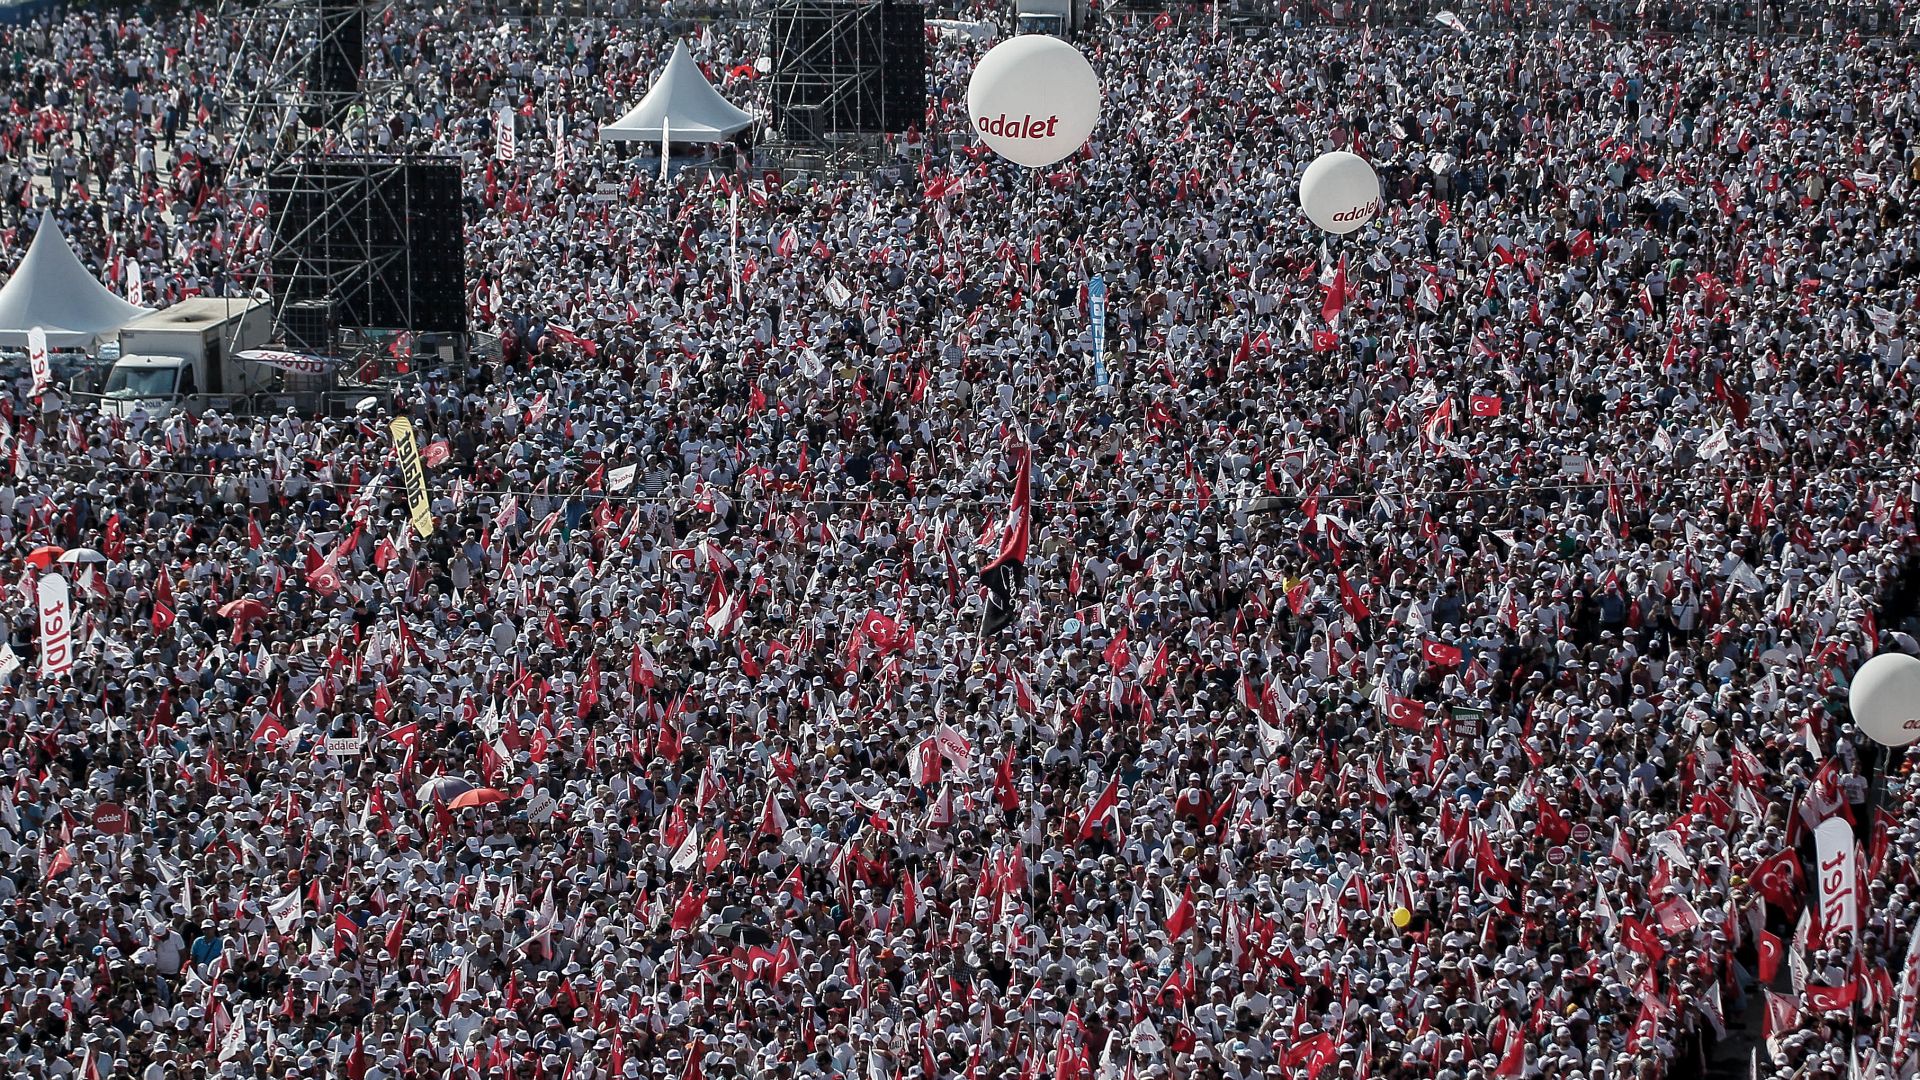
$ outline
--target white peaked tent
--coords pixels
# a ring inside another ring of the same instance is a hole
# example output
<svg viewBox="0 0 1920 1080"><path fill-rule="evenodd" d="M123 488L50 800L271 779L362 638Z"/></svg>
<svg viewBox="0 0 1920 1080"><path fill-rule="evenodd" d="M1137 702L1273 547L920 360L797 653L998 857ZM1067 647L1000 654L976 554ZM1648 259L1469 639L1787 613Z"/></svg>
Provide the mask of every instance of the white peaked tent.
<svg viewBox="0 0 1920 1080"><path fill-rule="evenodd" d="M600 141L624 141L659 142L664 137L674 142L718 142L751 125L753 116L733 106L710 84L683 44L677 42L669 61L640 102L617 121L600 129Z"/></svg>
<svg viewBox="0 0 1920 1080"><path fill-rule="evenodd" d="M30 328L43 327L50 347L88 347L101 337L113 333L132 319L149 311L123 300L95 279L77 258L51 215L45 215L25 257L0 289L0 344L25 346Z"/></svg>

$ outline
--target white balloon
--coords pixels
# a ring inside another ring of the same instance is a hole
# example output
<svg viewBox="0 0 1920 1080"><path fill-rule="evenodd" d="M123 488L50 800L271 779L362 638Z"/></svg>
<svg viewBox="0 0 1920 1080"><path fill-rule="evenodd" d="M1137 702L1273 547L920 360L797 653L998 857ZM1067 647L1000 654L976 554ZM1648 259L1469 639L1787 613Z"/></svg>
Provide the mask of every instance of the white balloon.
<svg viewBox="0 0 1920 1080"><path fill-rule="evenodd" d="M1320 156L1307 167L1300 181L1300 198L1302 209L1313 223L1331 233L1346 234L1363 226L1377 214L1380 204L1380 190L1377 175L1366 160L1350 152L1332 151Z"/></svg>
<svg viewBox="0 0 1920 1080"><path fill-rule="evenodd" d="M1873 656L1856 671L1849 689L1849 706L1855 723L1876 742L1889 747L1904 747L1920 738L1920 658L1900 652L1886 652Z"/></svg>
<svg viewBox="0 0 1920 1080"><path fill-rule="evenodd" d="M1027 167L1042 167L1066 159L1084 145L1097 123L1101 112L1101 84L1086 58L1068 42L1048 35L1032 34L1012 37L995 46L980 60L971 77L967 95L968 112L982 141L1005 158Z"/></svg>

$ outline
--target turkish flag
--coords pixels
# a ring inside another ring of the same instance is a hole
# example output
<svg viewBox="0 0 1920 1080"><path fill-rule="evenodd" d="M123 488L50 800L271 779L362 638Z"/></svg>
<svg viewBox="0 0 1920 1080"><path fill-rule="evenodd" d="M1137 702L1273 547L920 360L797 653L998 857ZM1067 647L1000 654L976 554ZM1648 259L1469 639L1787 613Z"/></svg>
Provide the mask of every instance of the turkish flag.
<svg viewBox="0 0 1920 1080"><path fill-rule="evenodd" d="M1780 938L1762 929L1758 932L1756 942L1758 979L1763 986L1772 984L1776 976L1783 954L1783 945Z"/></svg>
<svg viewBox="0 0 1920 1080"><path fill-rule="evenodd" d="M1631 917L1623 917L1620 926L1621 939L1628 948L1647 957L1656 964L1664 954L1664 947L1660 942L1658 936L1638 920Z"/></svg>
<svg viewBox="0 0 1920 1080"><path fill-rule="evenodd" d="M725 862L729 849L724 831L716 830L709 839L702 853L704 872L711 875Z"/></svg>
<svg viewBox="0 0 1920 1080"><path fill-rule="evenodd" d="M1469 415L1478 418L1492 418L1499 417L1502 412L1502 398L1492 395L1472 395L1469 399Z"/></svg>
<svg viewBox="0 0 1920 1080"><path fill-rule="evenodd" d="M1291 1070L1304 1067L1311 1078L1337 1059L1338 1051L1337 1043L1329 1033L1321 1032L1308 1039L1297 1042L1283 1053L1282 1062L1284 1068Z"/></svg>
<svg viewBox="0 0 1920 1080"><path fill-rule="evenodd" d="M674 930L690 930L706 909L708 894L704 888L697 891L691 887L675 902L671 916L670 927Z"/></svg>
<svg viewBox="0 0 1920 1080"><path fill-rule="evenodd" d="M1166 927L1167 934L1170 941L1178 942L1194 924L1196 920L1192 886L1190 882L1186 887L1181 898L1170 914Z"/></svg>
<svg viewBox="0 0 1920 1080"><path fill-rule="evenodd" d="M1308 579L1302 578L1286 588L1284 595L1289 609L1295 617L1304 614L1309 596L1310 583Z"/></svg>
<svg viewBox="0 0 1920 1080"><path fill-rule="evenodd" d="M1081 822L1077 836L1078 841L1083 842L1091 837L1094 829L1103 823L1116 807L1120 780L1116 774L1096 799Z"/></svg>
<svg viewBox="0 0 1920 1080"><path fill-rule="evenodd" d="M1769 1038L1779 1032L1795 1027L1799 1020L1799 1008L1790 996L1775 993L1769 990L1763 990L1766 1007L1763 1025L1763 1038Z"/></svg>
<svg viewBox="0 0 1920 1080"><path fill-rule="evenodd" d="M1316 352L1326 352L1336 350L1340 344L1340 339L1337 333L1321 330L1314 330L1311 336L1312 349Z"/></svg>
<svg viewBox="0 0 1920 1080"><path fill-rule="evenodd" d="M1425 725L1426 707L1425 703L1418 700L1387 694L1385 708L1386 718L1394 726L1408 730L1424 730Z"/></svg>
<svg viewBox="0 0 1920 1080"><path fill-rule="evenodd" d="M1345 268L1344 255L1338 262L1336 271L1331 281L1327 286L1321 309L1322 320L1331 326L1337 324L1349 296Z"/></svg>
<svg viewBox="0 0 1920 1080"><path fill-rule="evenodd" d="M1503 1053L1494 1073L1494 1077L1503 1078L1511 1077L1516 1078L1524 1076L1526 1038L1516 1031L1509 1036Z"/></svg>
<svg viewBox="0 0 1920 1080"><path fill-rule="evenodd" d="M1425 640L1422 645L1422 654L1427 663L1433 666L1447 668L1459 666L1463 660L1463 653L1460 648L1433 640Z"/></svg>
<svg viewBox="0 0 1920 1080"><path fill-rule="evenodd" d="M1829 987L1809 982L1804 989L1805 1004L1810 1011L1833 1013L1846 1013L1852 1010L1858 991L1857 984L1850 980L1842 987Z"/></svg>
<svg viewBox="0 0 1920 1080"><path fill-rule="evenodd" d="M883 653L891 651L898 642L898 627L895 620L881 612L875 610L867 612L862 621L861 629L867 640Z"/></svg>
<svg viewBox="0 0 1920 1080"><path fill-rule="evenodd" d="M167 574L162 573L156 586L150 622L154 632L162 632L172 626L176 620L171 582Z"/></svg>
<svg viewBox="0 0 1920 1080"><path fill-rule="evenodd" d="M1536 812L1537 816L1536 835L1544 837L1554 844L1563 845L1569 842L1571 835L1571 826L1557 807L1542 794L1536 790Z"/></svg>
<svg viewBox="0 0 1920 1080"><path fill-rule="evenodd" d="M286 737L288 730L274 714L265 714L261 719L254 730L251 737L254 743L264 745L270 748Z"/></svg>
<svg viewBox="0 0 1920 1080"><path fill-rule="evenodd" d="M1802 873L1798 855L1791 849L1784 849L1760 863L1753 871L1751 880L1755 888L1767 902L1789 914L1799 911L1802 888Z"/></svg>
<svg viewBox="0 0 1920 1080"><path fill-rule="evenodd" d="M334 950L337 955L346 955L357 951L359 940L360 926L344 913L337 913L334 931Z"/></svg>
<svg viewBox="0 0 1920 1080"><path fill-rule="evenodd" d="M1363 599L1351 585L1343 571L1337 570L1336 575L1342 604L1350 617L1356 622L1361 622L1370 617L1370 610Z"/></svg>

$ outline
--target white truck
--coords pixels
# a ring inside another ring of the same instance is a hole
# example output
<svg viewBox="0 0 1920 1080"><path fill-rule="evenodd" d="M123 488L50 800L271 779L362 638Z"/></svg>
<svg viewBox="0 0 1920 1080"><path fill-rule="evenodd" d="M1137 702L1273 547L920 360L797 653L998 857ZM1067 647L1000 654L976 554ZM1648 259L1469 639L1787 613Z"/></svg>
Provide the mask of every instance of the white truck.
<svg viewBox="0 0 1920 1080"><path fill-rule="evenodd" d="M182 409L197 416L205 408L245 408L247 396L280 389L283 373L273 368L236 359L234 354L266 344L272 331L271 306L262 300L191 298L139 318L121 328L119 336L120 355L107 374L99 405L104 414L125 417L141 409L153 420Z"/></svg>
<svg viewBox="0 0 1920 1080"><path fill-rule="evenodd" d="M1085 0L1015 0L1015 13L1016 33L1023 34L1035 33L1046 34L1065 38L1070 37L1084 26L1087 14Z"/></svg>

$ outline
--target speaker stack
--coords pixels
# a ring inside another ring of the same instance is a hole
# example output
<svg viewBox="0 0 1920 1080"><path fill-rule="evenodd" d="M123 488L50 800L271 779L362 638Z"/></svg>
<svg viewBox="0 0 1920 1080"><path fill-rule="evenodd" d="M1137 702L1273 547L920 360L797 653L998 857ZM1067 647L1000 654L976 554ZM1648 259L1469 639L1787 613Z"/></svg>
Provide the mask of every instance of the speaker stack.
<svg viewBox="0 0 1920 1080"><path fill-rule="evenodd" d="M787 139L815 142L832 133L902 133L924 121L926 103L925 13L922 5L902 0L779 0L767 7L767 53L773 64L770 93L776 123Z"/></svg>
<svg viewBox="0 0 1920 1080"><path fill-rule="evenodd" d="M926 32L924 10L920 4L881 0L882 44L881 70L882 88L879 130L898 135L922 125L925 119L927 91Z"/></svg>
<svg viewBox="0 0 1920 1080"><path fill-rule="evenodd" d="M359 0L321 0L318 5L319 41L309 60L308 79L309 103L305 118L311 127L335 127L344 119L351 108L353 98L360 91L365 59L365 12Z"/></svg>
<svg viewBox="0 0 1920 1080"><path fill-rule="evenodd" d="M270 171L268 182L269 223L274 240L271 262L284 328L291 317L306 320L302 333L320 332L300 304L325 302L337 327L457 333L467 329L462 204L458 163L451 159L324 157L293 159Z"/></svg>

